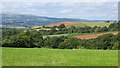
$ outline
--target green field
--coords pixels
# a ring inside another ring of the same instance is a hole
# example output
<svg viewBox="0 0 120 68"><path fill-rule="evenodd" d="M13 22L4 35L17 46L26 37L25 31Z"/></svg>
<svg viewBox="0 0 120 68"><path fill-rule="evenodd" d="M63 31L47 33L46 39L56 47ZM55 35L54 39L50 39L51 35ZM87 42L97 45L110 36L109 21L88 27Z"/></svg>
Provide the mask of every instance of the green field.
<svg viewBox="0 0 120 68"><path fill-rule="evenodd" d="M96 34L94 33L70 33L66 36L69 38L73 37L74 36L84 35L91 34Z"/></svg>
<svg viewBox="0 0 120 68"><path fill-rule="evenodd" d="M2 48L0 46L0 67L3 65L1 64L2 62Z"/></svg>
<svg viewBox="0 0 120 68"><path fill-rule="evenodd" d="M77 50L73 49L54 49L38 48L3 48L3 54L2 58L3 62L3 66L117 66L118 64L118 51L116 50L81 50L75 49Z"/></svg>
<svg viewBox="0 0 120 68"><path fill-rule="evenodd" d="M99 22L73 22L78 24L69 25L71 26L68 25L67 27L73 26L80 27L88 26L92 27L97 26L101 27L106 26L108 27L111 23Z"/></svg>
<svg viewBox="0 0 120 68"><path fill-rule="evenodd" d="M81 35L92 34L96 34L94 33L69 33L67 34L61 34L51 35L47 35L43 36L43 38L50 37L57 37L64 36L70 38L74 36Z"/></svg>
<svg viewBox="0 0 120 68"><path fill-rule="evenodd" d="M69 33L67 34L61 34L51 35L47 35L43 36L43 38L50 37L57 37L64 36L70 38L74 36L84 35L91 34L98 34L96 33Z"/></svg>
<svg viewBox="0 0 120 68"><path fill-rule="evenodd" d="M64 36L68 36L68 34L58 34L56 35L47 35L43 36L43 38L50 37L57 37Z"/></svg>

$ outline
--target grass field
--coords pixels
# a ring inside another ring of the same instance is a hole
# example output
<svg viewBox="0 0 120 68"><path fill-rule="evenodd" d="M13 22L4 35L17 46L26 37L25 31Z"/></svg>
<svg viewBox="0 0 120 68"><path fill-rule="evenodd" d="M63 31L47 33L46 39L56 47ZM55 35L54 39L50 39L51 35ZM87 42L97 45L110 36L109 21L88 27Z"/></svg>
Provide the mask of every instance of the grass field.
<svg viewBox="0 0 120 68"><path fill-rule="evenodd" d="M82 35L93 34L97 34L95 33L70 33L66 36L69 38L73 37L74 36Z"/></svg>
<svg viewBox="0 0 120 68"><path fill-rule="evenodd" d="M47 35L43 36L43 38L50 37L57 37L64 36L68 36L68 34L58 34L56 35Z"/></svg>
<svg viewBox="0 0 120 68"><path fill-rule="evenodd" d="M108 27L111 23L99 22L76 22L79 23L71 26L73 26L80 27L78 26L85 27L83 26L88 26L92 27L97 26L101 27L106 26Z"/></svg>
<svg viewBox="0 0 120 68"><path fill-rule="evenodd" d="M2 61L2 48L0 46L0 68L1 68L2 64L1 65Z"/></svg>
<svg viewBox="0 0 120 68"><path fill-rule="evenodd" d="M69 66L67 65L72 66L117 66L118 64L118 51L116 50L78 50L72 49L74 50L66 49L53 49L37 48L3 48L3 57L2 55L3 62L3 66Z"/></svg>
<svg viewBox="0 0 120 68"><path fill-rule="evenodd" d="M97 33L69 33L67 34L61 34L51 35L47 35L43 36L43 38L50 37L57 37L64 36L70 38L74 36L84 35L91 34L99 34Z"/></svg>
<svg viewBox="0 0 120 68"><path fill-rule="evenodd" d="M70 38L74 36L81 35L92 34L96 34L94 33L69 33L67 34L63 34L51 35L47 35L43 36L43 38L50 37L57 37L64 36Z"/></svg>
<svg viewBox="0 0 120 68"><path fill-rule="evenodd" d="M106 26L108 27L111 23L99 22L59 22L57 23L50 24L47 26L60 26L58 25L63 24L67 27L73 26L80 27L90 26L91 27L97 26L101 27Z"/></svg>

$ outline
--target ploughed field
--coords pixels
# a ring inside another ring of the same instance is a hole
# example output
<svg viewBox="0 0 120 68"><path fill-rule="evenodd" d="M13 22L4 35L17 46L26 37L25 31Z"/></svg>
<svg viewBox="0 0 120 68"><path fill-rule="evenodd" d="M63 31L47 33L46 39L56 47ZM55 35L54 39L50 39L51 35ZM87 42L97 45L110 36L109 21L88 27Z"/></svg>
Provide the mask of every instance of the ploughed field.
<svg viewBox="0 0 120 68"><path fill-rule="evenodd" d="M75 65L80 66L117 66L118 64L118 51L116 50L88 50L72 49L54 49L38 48L3 48L2 51L2 56L3 66L77 66Z"/></svg>
<svg viewBox="0 0 120 68"><path fill-rule="evenodd" d="M104 32L104 33L92 34L83 35L77 36L73 36L73 37L83 40L91 39L96 38L99 36L106 34L111 34L115 35L119 33L117 32Z"/></svg>

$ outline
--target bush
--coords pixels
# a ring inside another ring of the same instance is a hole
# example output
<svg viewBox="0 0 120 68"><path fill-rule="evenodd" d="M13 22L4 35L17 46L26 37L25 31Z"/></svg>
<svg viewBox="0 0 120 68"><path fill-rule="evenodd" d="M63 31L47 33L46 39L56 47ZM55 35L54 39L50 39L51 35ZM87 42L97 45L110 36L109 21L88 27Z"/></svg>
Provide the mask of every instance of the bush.
<svg viewBox="0 0 120 68"><path fill-rule="evenodd" d="M72 38L66 40L65 41L60 43L58 48L63 49L72 49L78 47L76 46L80 44L79 43L80 39Z"/></svg>

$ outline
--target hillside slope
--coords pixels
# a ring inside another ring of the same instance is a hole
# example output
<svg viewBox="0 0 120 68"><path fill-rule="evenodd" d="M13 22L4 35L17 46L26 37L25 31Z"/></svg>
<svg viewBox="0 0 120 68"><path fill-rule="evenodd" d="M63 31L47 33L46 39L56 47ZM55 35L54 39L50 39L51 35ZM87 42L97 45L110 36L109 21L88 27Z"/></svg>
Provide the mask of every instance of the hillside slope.
<svg viewBox="0 0 120 68"><path fill-rule="evenodd" d="M2 15L2 24L5 25L20 26L28 27L37 26L46 25L59 22L67 22L65 21L74 22L99 22L104 20L91 20L81 19L67 18L57 18L49 17L37 16L33 15L19 14L5 13L1 14L0 15Z"/></svg>
<svg viewBox="0 0 120 68"><path fill-rule="evenodd" d="M88 26L92 27L97 26L103 27L104 26L108 26L112 23L99 22L60 22L51 24L47 25L52 27L53 26L58 26L62 24L63 24L67 27L73 26L80 27Z"/></svg>

